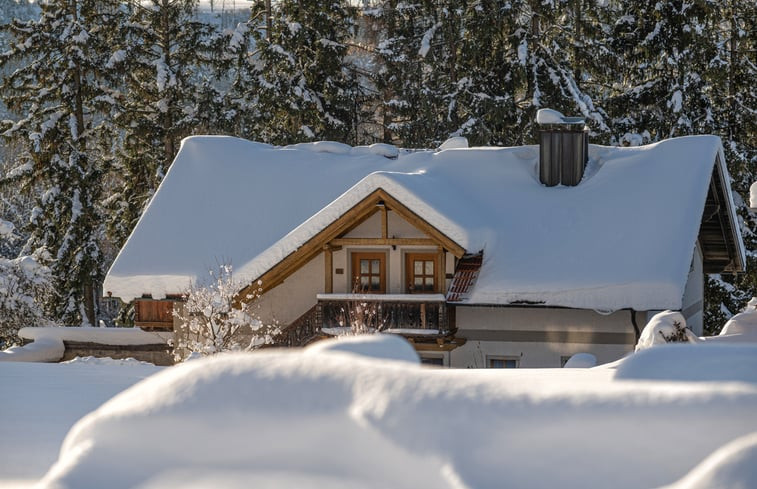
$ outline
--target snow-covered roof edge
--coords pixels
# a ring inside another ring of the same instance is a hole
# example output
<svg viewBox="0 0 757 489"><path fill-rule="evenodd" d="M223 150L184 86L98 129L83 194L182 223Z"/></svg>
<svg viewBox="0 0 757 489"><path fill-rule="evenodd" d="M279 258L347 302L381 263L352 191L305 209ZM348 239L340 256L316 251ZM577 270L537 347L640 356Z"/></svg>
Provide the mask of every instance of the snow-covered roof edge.
<svg viewBox="0 0 757 489"><path fill-rule="evenodd" d="M249 262L238 268L235 272L240 281L250 283L260 277L323 230L377 190L383 190L427 222L441 233L463 248L467 249L468 236L463 228L443 215L391 176L392 172L377 171L368 175L329 204Z"/></svg>

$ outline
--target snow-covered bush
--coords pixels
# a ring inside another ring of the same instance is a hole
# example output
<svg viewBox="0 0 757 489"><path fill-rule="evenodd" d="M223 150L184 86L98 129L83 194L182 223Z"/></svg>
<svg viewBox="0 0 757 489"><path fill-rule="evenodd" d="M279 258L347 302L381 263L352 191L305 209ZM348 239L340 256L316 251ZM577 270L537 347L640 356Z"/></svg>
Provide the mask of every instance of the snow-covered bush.
<svg viewBox="0 0 757 489"><path fill-rule="evenodd" d="M185 296L185 302L174 309L174 315L183 323L181 328L177 329L175 349L176 361L182 360L194 352L206 355L227 351L244 350L253 350L263 345L272 343L275 336L280 332L277 325L265 325L260 321L256 312L257 299L263 290L259 287L253 294L249 294L240 301L237 294L243 288L234 282L231 265L220 265L218 272L210 271L211 281L205 286L192 286Z"/></svg>
<svg viewBox="0 0 757 489"><path fill-rule="evenodd" d="M47 325L51 322L46 318L42 305L47 297L53 293L50 284L50 270L38 262L33 256L22 256L15 259L0 258L0 351L19 342L17 335L18 330L23 327Z"/></svg>
<svg viewBox="0 0 757 489"><path fill-rule="evenodd" d="M667 310L653 316L649 321L642 332L635 349L637 351L661 344L680 342L698 343L699 339L686 325L686 320L680 312Z"/></svg>

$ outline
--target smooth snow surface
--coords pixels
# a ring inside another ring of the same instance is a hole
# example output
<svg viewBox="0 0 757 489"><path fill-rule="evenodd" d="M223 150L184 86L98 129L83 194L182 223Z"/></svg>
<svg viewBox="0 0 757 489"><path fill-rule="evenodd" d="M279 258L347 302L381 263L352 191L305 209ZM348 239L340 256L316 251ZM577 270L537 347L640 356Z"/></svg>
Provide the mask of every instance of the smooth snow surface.
<svg viewBox="0 0 757 489"><path fill-rule="evenodd" d="M750 186L750 208L755 209L757 209L757 181Z"/></svg>
<svg viewBox="0 0 757 489"><path fill-rule="evenodd" d="M334 341L321 341L306 349L307 354L319 354L325 351L336 352L343 352L349 354L372 358L408 362L416 364L420 363L418 355L414 348L402 337L390 334L375 334L371 335L344 336Z"/></svg>
<svg viewBox="0 0 757 489"><path fill-rule="evenodd" d="M686 321L684 317L680 312L667 310L656 314L650 319L642 331L635 349L637 351L668 343L665 337L670 337L675 335L678 327L682 328L686 328ZM695 343L700 340L690 330L686 329L686 335L689 342Z"/></svg>
<svg viewBox="0 0 757 489"><path fill-rule="evenodd" d="M64 357L65 347L61 338L41 338L33 342L23 346L14 346L0 352L0 362L56 362Z"/></svg>
<svg viewBox="0 0 757 489"><path fill-rule="evenodd" d="M104 289L127 301L148 292L158 299L169 293L181 293L221 262L232 264L236 278L248 283L263 274L375 190L382 188L471 254L484 249L484 263L467 304L506 304L522 302L601 310L632 308L639 310L680 309L715 157L721 151L720 140L713 136L690 136L632 148L589 146L591 176L575 187L547 188L537 178L538 147L460 149L452 151L398 151L395 159L334 143L313 143L281 148L218 135L186 138L172 166L107 276Z"/></svg>
<svg viewBox="0 0 757 489"><path fill-rule="evenodd" d="M303 350L269 350L252 353L219 355L171 367L123 392L80 421L67 435L58 460L39 485L44 488L145 488L229 487L472 488L478 489L510 487L583 489L589 487L652 488L676 482L721 446L757 429L757 383L614 381L612 369L462 370L428 369L406 362L391 362L349 354L321 345ZM716 370L730 351L698 347L702 360Z"/></svg>
<svg viewBox="0 0 757 489"><path fill-rule="evenodd" d="M674 344L662 345L640 351L622 360L616 370L616 379L676 380L681 381L737 381L757 383L757 345L741 344L705 344Z"/></svg>
<svg viewBox="0 0 757 489"><path fill-rule="evenodd" d="M173 332L150 332L137 328L110 328L88 327L29 327L19 330L18 335L22 338L35 340L33 344L43 339L52 339L83 342L87 342L110 345L141 345L165 343L173 337Z"/></svg>
<svg viewBox="0 0 757 489"><path fill-rule="evenodd" d="M108 365L77 362L68 364L24 363L0 363L0 414L3 420L0 424L0 488L10 488L9 479L40 479L56 459L67 432L79 419L118 393L161 369L151 365Z"/></svg>

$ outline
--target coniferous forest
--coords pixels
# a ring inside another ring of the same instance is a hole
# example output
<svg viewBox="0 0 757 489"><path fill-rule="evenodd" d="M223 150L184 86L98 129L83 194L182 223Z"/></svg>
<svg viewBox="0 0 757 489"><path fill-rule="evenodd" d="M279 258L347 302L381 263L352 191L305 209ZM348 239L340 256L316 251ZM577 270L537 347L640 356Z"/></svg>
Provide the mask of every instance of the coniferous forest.
<svg viewBox="0 0 757 489"><path fill-rule="evenodd" d="M0 101L0 345L20 326L50 322L61 324L95 323L104 313L97 307L103 276L168 169L184 137L194 134L226 134L280 145L313 140L334 140L356 145L384 142L412 148L434 148L451 136L466 136L472 145L518 145L536 142L535 113L542 107L585 117L593 144L637 145L689 134L715 134L721 136L748 255L748 274L713 276L707 282L705 324L713 334L757 292L757 217L748 212L749 185L757 179L757 5L753 0L661 0L657 2L600 0L374 0L358 6L354 2L307 0L252 1L233 23L198 14L196 0L117 1L113 0L0 0Z"/></svg>

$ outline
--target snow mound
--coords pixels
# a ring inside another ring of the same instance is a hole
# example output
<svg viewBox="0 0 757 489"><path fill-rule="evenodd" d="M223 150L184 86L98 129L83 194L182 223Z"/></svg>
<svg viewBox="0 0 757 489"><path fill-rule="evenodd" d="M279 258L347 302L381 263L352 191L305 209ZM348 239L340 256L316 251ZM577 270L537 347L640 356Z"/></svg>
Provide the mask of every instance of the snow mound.
<svg viewBox="0 0 757 489"><path fill-rule="evenodd" d="M65 352L65 348L62 340L55 338L41 338L33 342L23 346L16 346L0 352L0 362L56 362L62 358Z"/></svg>
<svg viewBox="0 0 757 489"><path fill-rule="evenodd" d="M444 142L440 145L439 150L458 149L465 149L469 147L468 141L466 137L459 136L455 137L450 137Z"/></svg>
<svg viewBox="0 0 757 489"><path fill-rule="evenodd" d="M0 237L9 238L13 233L15 226L11 222L0 219Z"/></svg>
<svg viewBox="0 0 757 489"><path fill-rule="evenodd" d="M747 305L744 311L735 315L729 320L725 324L720 333L721 336L728 335L757 335L757 298L752 298Z"/></svg>
<svg viewBox="0 0 757 489"><path fill-rule="evenodd" d="M389 334L368 334L370 335L345 336L332 340L325 340L314 344L305 349L308 354L319 354L323 352L341 352L378 359L402 361L417 364L421 364L418 355L409 342L400 336Z"/></svg>
<svg viewBox="0 0 757 489"><path fill-rule="evenodd" d="M664 489L744 489L757 487L757 433L753 433L737 439L721 448L701 463L685 477L682 480Z"/></svg>
<svg viewBox="0 0 757 489"><path fill-rule="evenodd" d="M564 366L564 368L591 368L597 366L597 361L596 357L592 354L588 353L578 353L571 356Z"/></svg>
<svg viewBox="0 0 757 489"><path fill-rule="evenodd" d="M679 334L679 330L683 327L683 333L688 342L695 343L700 340L690 330L686 328L686 320L680 312L667 310L653 316L646 325L641 334L635 350L638 351L654 346L668 343L670 338Z"/></svg>
<svg viewBox="0 0 757 489"><path fill-rule="evenodd" d="M615 379L673 380L678 381L736 381L757 383L757 345L717 344L705 343L696 345L686 344L670 344L640 351L622 360L615 372Z"/></svg>
<svg viewBox="0 0 757 489"><path fill-rule="evenodd" d="M593 370L557 370L564 382L549 382L537 372L453 371L423 369L400 362L388 362L323 348L218 355L168 368L123 392L80 420L70 431L60 450L59 458L38 486L45 488L208 487L416 487L493 488L499 487L564 488L604 487L610 479L615 489L662 486L676 481L717 448L738 437L757 430L757 386L750 384L685 384L591 381L605 372ZM504 457L502 446L519 447ZM648 445L654 439L654 450L639 449Z"/></svg>

